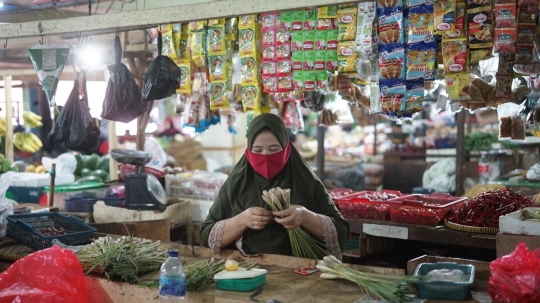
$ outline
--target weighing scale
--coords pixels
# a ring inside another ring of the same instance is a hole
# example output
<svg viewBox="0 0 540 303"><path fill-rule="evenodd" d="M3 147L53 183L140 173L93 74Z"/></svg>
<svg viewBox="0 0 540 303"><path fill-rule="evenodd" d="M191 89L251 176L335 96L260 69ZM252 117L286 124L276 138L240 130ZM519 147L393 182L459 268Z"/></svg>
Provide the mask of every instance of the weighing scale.
<svg viewBox="0 0 540 303"><path fill-rule="evenodd" d="M137 210L158 210L163 211L167 205L167 199L165 191L163 187L156 177L145 172L145 165L154 157L150 154L145 152L133 150L123 150L115 149L110 151L111 157L119 163L135 165L135 173L126 174L124 179L125 185L125 208Z"/></svg>

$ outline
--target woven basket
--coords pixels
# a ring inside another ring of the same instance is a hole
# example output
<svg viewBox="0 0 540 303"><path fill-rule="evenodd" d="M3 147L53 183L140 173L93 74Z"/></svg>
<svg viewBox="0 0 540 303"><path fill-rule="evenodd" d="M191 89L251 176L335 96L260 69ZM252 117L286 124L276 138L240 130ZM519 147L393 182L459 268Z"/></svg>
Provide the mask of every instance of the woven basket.
<svg viewBox="0 0 540 303"><path fill-rule="evenodd" d="M473 233L493 234L497 234L499 232L499 228L476 227L475 227L458 224L451 222L450 222L445 219L444 223L446 227L456 230L461 231Z"/></svg>
<svg viewBox="0 0 540 303"><path fill-rule="evenodd" d="M24 245L19 243L14 240L10 239L2 242L0 242L0 259L11 261L16 261L32 253L34 251Z"/></svg>

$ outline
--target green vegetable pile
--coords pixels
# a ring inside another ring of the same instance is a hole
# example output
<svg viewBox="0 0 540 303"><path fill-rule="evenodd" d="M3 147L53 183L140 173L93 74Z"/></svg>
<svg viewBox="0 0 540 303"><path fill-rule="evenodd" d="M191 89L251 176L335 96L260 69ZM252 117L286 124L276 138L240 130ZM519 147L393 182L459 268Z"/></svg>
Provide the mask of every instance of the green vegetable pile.
<svg viewBox="0 0 540 303"><path fill-rule="evenodd" d="M102 183L110 180L109 171L109 163L110 159L108 154L100 157L96 154L88 155L82 155L77 153L73 153L77 161L76 171L74 172L77 183L92 182L97 182Z"/></svg>

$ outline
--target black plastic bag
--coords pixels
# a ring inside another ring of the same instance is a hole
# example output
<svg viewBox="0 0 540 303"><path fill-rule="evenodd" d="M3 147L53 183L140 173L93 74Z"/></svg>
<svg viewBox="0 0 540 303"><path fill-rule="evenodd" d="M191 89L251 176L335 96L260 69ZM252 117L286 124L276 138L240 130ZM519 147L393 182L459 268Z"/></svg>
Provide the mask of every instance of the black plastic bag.
<svg viewBox="0 0 540 303"><path fill-rule="evenodd" d="M132 75L128 68L121 62L122 50L119 36L117 34L114 40L115 64L107 66L110 72L110 76L107 87L102 109L101 117L105 119L119 122L128 123L139 116L146 111L146 103L142 98L141 92Z"/></svg>
<svg viewBox="0 0 540 303"><path fill-rule="evenodd" d="M100 130L95 124L91 116L87 103L79 99L79 95L87 96L85 85L86 78L84 76L83 85L83 91L80 95L78 79L74 81L74 86L65 105L57 118L56 123L51 134L51 138L59 144L68 149L88 154L96 151L99 145L100 134Z"/></svg>
<svg viewBox="0 0 540 303"><path fill-rule="evenodd" d="M158 32L158 47L159 55L152 61L144 75L143 82L142 95L145 101L160 100L175 94L180 85L181 70L175 63L173 60L166 56L161 55L162 49L162 36L161 32Z"/></svg>

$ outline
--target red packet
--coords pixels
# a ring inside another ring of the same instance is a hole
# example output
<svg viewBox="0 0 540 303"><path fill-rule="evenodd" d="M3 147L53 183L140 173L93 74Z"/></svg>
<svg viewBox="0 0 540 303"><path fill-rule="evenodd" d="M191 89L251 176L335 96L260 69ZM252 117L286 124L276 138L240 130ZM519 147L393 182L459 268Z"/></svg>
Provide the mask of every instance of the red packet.
<svg viewBox="0 0 540 303"><path fill-rule="evenodd" d="M318 269L310 268L300 268L294 271L297 275L298 274L305 276L315 273L319 271Z"/></svg>

